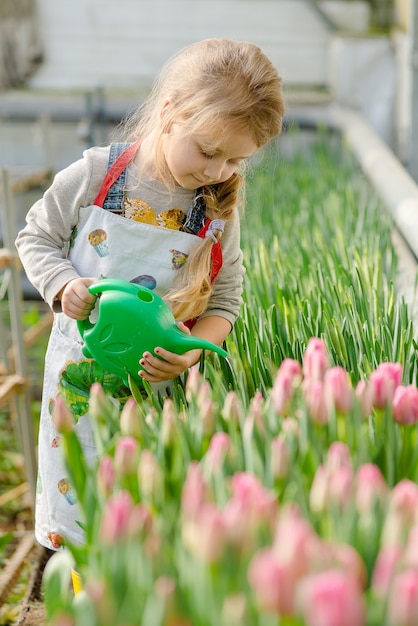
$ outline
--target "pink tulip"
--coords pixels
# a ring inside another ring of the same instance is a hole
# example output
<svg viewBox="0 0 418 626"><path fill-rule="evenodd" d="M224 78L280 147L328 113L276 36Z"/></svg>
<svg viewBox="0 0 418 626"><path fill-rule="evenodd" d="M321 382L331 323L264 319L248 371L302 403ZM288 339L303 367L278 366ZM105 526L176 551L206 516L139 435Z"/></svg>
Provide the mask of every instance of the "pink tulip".
<svg viewBox="0 0 418 626"><path fill-rule="evenodd" d="M291 437L295 437L295 438L299 437L300 431L299 423L297 419L292 417L288 417L283 420L281 427L281 431L286 438Z"/></svg>
<svg viewBox="0 0 418 626"><path fill-rule="evenodd" d="M338 366L327 369L324 375L324 392L328 409L335 409L336 413L346 414L351 411L353 404L353 391L350 379L348 373L343 367Z"/></svg>
<svg viewBox="0 0 418 626"><path fill-rule="evenodd" d="M274 410L277 415L287 414L291 400L292 400L296 387L300 384L302 377L302 369L298 361L288 358L282 362L282 363L278 371L272 388L271 397Z"/></svg>
<svg viewBox="0 0 418 626"><path fill-rule="evenodd" d="M364 601L360 587L355 579L350 575L338 570L330 570L311 575L305 578L299 583L297 591L297 600L298 606L307 626L364 626L366 614Z"/></svg>
<svg viewBox="0 0 418 626"><path fill-rule="evenodd" d="M225 398L221 413L223 418L228 421L239 423L242 414L242 410L238 396L235 391L230 391L226 394Z"/></svg>
<svg viewBox="0 0 418 626"><path fill-rule="evenodd" d="M416 626L418 623L418 570L414 569L411 569L395 574L389 594L388 607L388 624L391 626Z"/></svg>
<svg viewBox="0 0 418 626"><path fill-rule="evenodd" d="M259 432L265 435L266 427L263 412L264 405L265 403L264 398L261 392L257 391L251 400L249 408L247 417L254 423Z"/></svg>
<svg viewBox="0 0 418 626"><path fill-rule="evenodd" d="M352 463L350 450L347 444L340 441L334 441L330 446L328 450L327 456L327 460L326 464L331 472L339 469L344 467L352 469Z"/></svg>
<svg viewBox="0 0 418 626"><path fill-rule="evenodd" d="M289 471L291 459L291 452L285 437L283 435L279 435L271 440L271 470L273 478L278 479L284 479L287 475Z"/></svg>
<svg viewBox="0 0 418 626"><path fill-rule="evenodd" d="M210 502L204 502L200 508L196 516L192 518L185 519L183 523L182 534L183 542L193 555L199 560L206 563L213 563L219 560L223 555L225 546L227 542L227 537L226 526L222 511L214 504Z"/></svg>
<svg viewBox="0 0 418 626"><path fill-rule="evenodd" d="M110 410L112 410L113 406L110 402L103 388L100 383L96 382L91 385L90 389L89 402L89 411L91 415L94 419L104 421L106 417Z"/></svg>
<svg viewBox="0 0 418 626"><path fill-rule="evenodd" d="M200 465L197 461L192 461L189 465L187 471L186 479L183 487L181 503L182 505L182 515L187 518L194 518L203 504L206 500L207 492L207 488Z"/></svg>
<svg viewBox="0 0 418 626"><path fill-rule="evenodd" d="M309 494L309 502L311 511L315 513L323 513L326 511L328 502L329 477L329 469L321 463L316 470L311 486Z"/></svg>
<svg viewBox="0 0 418 626"><path fill-rule="evenodd" d="M238 472L233 475L232 480L232 498L241 504L244 511L250 516L260 520L270 520L275 516L277 505L276 497L274 493L266 489L255 475L249 472Z"/></svg>
<svg viewBox="0 0 418 626"><path fill-rule="evenodd" d="M311 526L308 521L301 516L298 509L294 506L286 506L281 512L277 521L275 534L273 542L273 549L279 562L286 565L287 570L290 577L295 580L305 575L310 571L312 567L316 567L323 561L323 545Z"/></svg>
<svg viewBox="0 0 418 626"><path fill-rule="evenodd" d="M161 438L165 446L169 446L175 443L177 439L177 432L176 419L174 409L174 401L170 398L166 398L164 401L161 419Z"/></svg>
<svg viewBox="0 0 418 626"><path fill-rule="evenodd" d="M355 391L355 395L360 406L361 412L364 418L366 418L370 416L373 410L374 392L373 386L368 382L370 381L360 380L357 384Z"/></svg>
<svg viewBox="0 0 418 626"><path fill-rule="evenodd" d="M248 571L248 580L254 592L258 604L263 611L284 616L289 616L294 614L294 596L295 580L288 567L281 562L271 548L263 548L254 555L250 563Z"/></svg>
<svg viewBox="0 0 418 626"><path fill-rule="evenodd" d="M122 491L110 497L106 504L101 521L100 536L104 544L111 545L118 540L129 537L131 517L134 506L131 496L127 491Z"/></svg>
<svg viewBox="0 0 418 626"><path fill-rule="evenodd" d="M308 413L313 423L320 425L326 424L329 420L329 416L324 387L324 382L312 379L305 379L303 385L303 391Z"/></svg>
<svg viewBox="0 0 418 626"><path fill-rule="evenodd" d="M185 388L185 393L187 401L190 402L196 397L199 391L202 381L202 377L198 367L191 367L188 372L187 377Z"/></svg>
<svg viewBox="0 0 418 626"><path fill-rule="evenodd" d="M390 588L392 579L394 575L402 553L402 547L398 544L394 544L388 545L383 545L378 554L372 574L371 587L374 593L381 598L385 598Z"/></svg>
<svg viewBox="0 0 418 626"><path fill-rule="evenodd" d="M98 468L98 473L97 478L99 491L105 496L109 496L113 488L115 481L115 471L112 458L108 455L104 455L100 460Z"/></svg>
<svg viewBox="0 0 418 626"><path fill-rule="evenodd" d="M62 396L58 395L55 400L53 412L53 419L55 426L57 430L60 434L64 434L69 433L74 430L74 418Z"/></svg>
<svg viewBox="0 0 418 626"><path fill-rule="evenodd" d="M407 523L411 523L417 518L418 510L418 485L412 481L407 479L403 479L394 486L390 495L390 508L392 511L396 511L401 514L404 519Z"/></svg>
<svg viewBox="0 0 418 626"><path fill-rule="evenodd" d="M324 377L325 373L329 366L329 360L325 344L322 339L311 337L308 341L306 349L303 356L303 362L302 369L304 377L313 381L322 381Z"/></svg>
<svg viewBox="0 0 418 626"><path fill-rule="evenodd" d="M395 391L393 399L393 417L396 422L402 425L408 425L418 422L418 388L413 385L409 385L407 386L398 386Z"/></svg>
<svg viewBox="0 0 418 626"><path fill-rule="evenodd" d="M398 363L382 363L369 375L369 382L372 388L373 405L375 408L382 409L392 403L396 387L397 388L401 383L402 375L402 365Z"/></svg>
<svg viewBox="0 0 418 626"><path fill-rule="evenodd" d="M263 525L272 528L276 518L278 505L276 497L274 493L267 490L256 477L248 472L236 473L232 478L232 494L224 509L224 519L229 532L231 541L243 547L249 548L255 532Z"/></svg>
<svg viewBox="0 0 418 626"><path fill-rule="evenodd" d="M223 432L217 432L212 436L207 453L206 452L205 465L207 466L210 473L218 472L222 467L224 461L231 449L231 441L229 435Z"/></svg>
<svg viewBox="0 0 418 626"><path fill-rule="evenodd" d="M354 547L348 544L330 544L331 557L335 565L344 572L354 578L362 589L365 589L367 584L367 572L365 564L360 555Z"/></svg>
<svg viewBox="0 0 418 626"><path fill-rule="evenodd" d="M360 466L357 471L356 478L356 489L355 498L357 509L360 514L372 513L375 503L384 504L388 495L388 489L387 484L380 469L377 465L371 463L367 463Z"/></svg>
<svg viewBox="0 0 418 626"><path fill-rule="evenodd" d="M354 478L349 449L346 445L341 442L334 442L329 448L326 464L320 465L315 473L310 492L310 506L312 511L318 513L326 511L328 508L336 505L341 509L348 505L351 501L353 493Z"/></svg>
<svg viewBox="0 0 418 626"><path fill-rule="evenodd" d="M136 440L132 437L125 436L119 438L116 444L114 459L114 466L116 471L119 476L128 476L136 474L137 468L138 446Z"/></svg>
<svg viewBox="0 0 418 626"><path fill-rule="evenodd" d="M327 498L327 502L329 506L336 506L341 510L350 506L353 495L354 476L352 468L346 467L340 467L339 469L329 472L329 480Z"/></svg>
<svg viewBox="0 0 418 626"><path fill-rule="evenodd" d="M129 398L126 402L120 414L120 425L121 435L128 436L138 439L142 436L142 420L137 403L133 398Z"/></svg>
<svg viewBox="0 0 418 626"><path fill-rule="evenodd" d="M164 481L162 471L153 453L149 450L145 449L141 453L140 459L138 465L138 480L141 493L144 498L157 498L162 494Z"/></svg>

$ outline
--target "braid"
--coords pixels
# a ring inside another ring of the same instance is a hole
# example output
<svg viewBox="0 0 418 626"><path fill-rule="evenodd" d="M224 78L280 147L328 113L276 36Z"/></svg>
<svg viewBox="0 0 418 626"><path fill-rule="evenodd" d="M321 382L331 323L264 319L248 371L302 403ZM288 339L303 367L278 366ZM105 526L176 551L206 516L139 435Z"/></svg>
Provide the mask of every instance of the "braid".
<svg viewBox="0 0 418 626"><path fill-rule="evenodd" d="M174 287L165 298L172 303L173 313L177 319L186 320L198 317L207 307L212 290L212 285L210 280L211 264L211 252L214 241L209 237L205 237L190 253ZM244 185L244 178L236 172L225 182L205 188L204 197L207 208L207 217L212 220L217 219L227 220L233 218L234 210L238 205L240 192ZM215 229L214 234L219 242L222 235L222 231Z"/></svg>

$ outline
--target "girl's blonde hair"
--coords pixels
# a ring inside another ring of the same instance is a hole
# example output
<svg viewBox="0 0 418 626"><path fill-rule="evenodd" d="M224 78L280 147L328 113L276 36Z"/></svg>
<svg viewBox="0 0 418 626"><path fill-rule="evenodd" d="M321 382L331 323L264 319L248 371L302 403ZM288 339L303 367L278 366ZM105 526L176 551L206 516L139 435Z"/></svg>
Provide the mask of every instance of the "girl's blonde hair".
<svg viewBox="0 0 418 626"><path fill-rule="evenodd" d="M276 69L259 47L251 43L224 39L207 39L191 45L176 54L166 63L145 103L136 112L123 122L125 141L134 141L154 133L154 165L159 176L168 186L174 184L163 155L162 145L164 132L174 123L181 121L192 135L210 131L214 138L225 137L225 131L250 133L259 148L281 132L284 109L281 79ZM166 298L171 301L175 318L184 320L196 317L206 309L212 289L210 278L212 238L207 236L198 244L189 256L174 288ZM205 187L202 191L206 205L206 214L209 219L231 220L238 205L244 185L243 175L236 173L226 182ZM219 240L222 231L215 231L215 235ZM168 101L173 106L165 106Z"/></svg>

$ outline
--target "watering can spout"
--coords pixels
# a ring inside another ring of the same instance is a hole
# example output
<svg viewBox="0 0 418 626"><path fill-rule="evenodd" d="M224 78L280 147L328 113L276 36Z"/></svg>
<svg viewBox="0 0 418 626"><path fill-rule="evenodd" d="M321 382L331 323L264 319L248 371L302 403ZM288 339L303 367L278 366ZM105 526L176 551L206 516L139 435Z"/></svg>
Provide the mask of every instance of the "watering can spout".
<svg viewBox="0 0 418 626"><path fill-rule="evenodd" d="M117 279L104 279L89 286L89 291L98 297L98 310L97 321L93 324L89 319L77 322L78 328L84 343L82 350L85 356L94 358L102 367L128 381L130 377L138 382L142 381L137 372L141 369L139 361L145 351L154 352L155 347L160 346L179 355L191 349L203 349L210 350L225 358L229 355L224 349L204 339L183 333L178 327L170 308L158 295L144 286Z"/></svg>

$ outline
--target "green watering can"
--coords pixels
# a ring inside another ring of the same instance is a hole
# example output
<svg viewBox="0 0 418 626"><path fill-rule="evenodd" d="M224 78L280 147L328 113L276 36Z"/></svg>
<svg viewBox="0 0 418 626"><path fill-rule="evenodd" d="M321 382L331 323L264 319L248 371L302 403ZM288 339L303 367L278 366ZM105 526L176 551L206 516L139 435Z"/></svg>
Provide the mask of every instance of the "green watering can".
<svg viewBox="0 0 418 626"><path fill-rule="evenodd" d="M82 351L87 358L93 358L104 368L120 377L128 384L129 375L136 382L141 382L138 372L141 368L139 361L145 351L153 353L155 347L160 346L174 353L181 354L193 349L207 349L215 352L224 357L228 356L227 352L220 347L206 340L183 333L177 326L175 319L169 306L155 293L144 286L118 279L103 279L87 288L94 295L99 296L97 321L93 324L89 319L76 321L84 343Z"/></svg>

